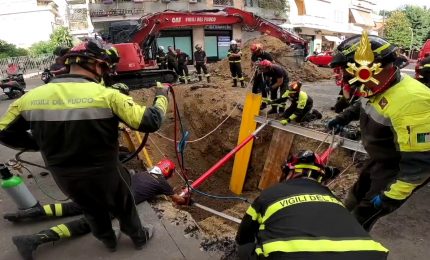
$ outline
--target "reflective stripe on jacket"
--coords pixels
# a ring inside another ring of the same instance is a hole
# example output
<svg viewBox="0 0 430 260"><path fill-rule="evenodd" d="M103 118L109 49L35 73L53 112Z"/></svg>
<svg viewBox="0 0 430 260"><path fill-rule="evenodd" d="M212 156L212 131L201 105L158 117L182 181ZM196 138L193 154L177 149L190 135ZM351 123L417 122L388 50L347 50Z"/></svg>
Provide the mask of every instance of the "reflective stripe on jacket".
<svg viewBox="0 0 430 260"><path fill-rule="evenodd" d="M12 103L7 112L0 118L0 142L13 148L40 149L48 167L68 168L73 167L82 167L95 168L107 165L113 165L117 163L118 143L118 125L120 120L135 130L147 132L153 132L159 129L167 109L168 101L164 95L158 95L153 107L141 106L133 102L132 98L121 93L117 90L108 88L77 75L65 75L54 79L50 83L31 90L19 99ZM31 136L27 131L31 130Z"/></svg>
<svg viewBox="0 0 430 260"><path fill-rule="evenodd" d="M273 254L283 254L285 260L290 254L292 259L294 254L300 254L301 259L313 259L313 254L318 254L318 259L386 259L388 250L379 243L374 241L342 204L331 192L328 188L311 179L299 178L277 184L261 192L260 196L256 199L248 209L240 225L236 239L239 245L257 242L256 253L262 257L267 257ZM337 255L332 255L333 251ZM278 259L283 259L278 255Z"/></svg>
<svg viewBox="0 0 430 260"><path fill-rule="evenodd" d="M426 86L407 75L403 75L399 82L384 92L368 99L363 99L337 117L345 123L360 118L360 126L363 145L373 160L390 163L399 168L399 173L396 181L388 186L384 195L392 199L401 200L408 198L417 187L425 182L430 176L430 91Z"/></svg>

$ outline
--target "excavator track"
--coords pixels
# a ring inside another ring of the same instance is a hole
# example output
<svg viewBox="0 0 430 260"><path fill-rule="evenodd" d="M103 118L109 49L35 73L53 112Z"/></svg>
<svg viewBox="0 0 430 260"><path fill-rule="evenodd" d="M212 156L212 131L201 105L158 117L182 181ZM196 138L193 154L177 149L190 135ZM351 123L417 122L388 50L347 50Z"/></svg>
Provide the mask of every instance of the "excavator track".
<svg viewBox="0 0 430 260"><path fill-rule="evenodd" d="M168 70L140 70L142 71L129 72L125 73L121 73L113 77L114 83L123 83L127 85L130 90L135 90L145 88L149 88L155 85L157 81L164 83L175 83L178 79L178 75L174 71Z"/></svg>

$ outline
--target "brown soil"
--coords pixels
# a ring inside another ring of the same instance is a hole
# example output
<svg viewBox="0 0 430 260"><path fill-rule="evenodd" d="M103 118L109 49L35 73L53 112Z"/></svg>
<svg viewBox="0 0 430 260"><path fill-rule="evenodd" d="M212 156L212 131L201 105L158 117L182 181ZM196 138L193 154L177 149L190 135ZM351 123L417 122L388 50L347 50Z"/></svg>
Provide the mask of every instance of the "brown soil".
<svg viewBox="0 0 430 260"><path fill-rule="evenodd" d="M249 78L252 74L251 56L250 47L252 43L262 43L266 51L272 54L276 63L281 65L288 71L290 80L298 80L311 82L323 79L331 79L331 74L328 70L319 68L319 67L309 62L304 63L300 61L301 57L294 57L293 49L280 40L271 36L263 36L259 38L247 41L243 46L242 51L243 54L242 59L242 69L245 75ZM230 74L228 60L226 59L212 65L211 67L215 75L230 79Z"/></svg>
<svg viewBox="0 0 430 260"><path fill-rule="evenodd" d="M227 61L224 60L212 66L216 72L212 79L212 83L201 83L185 84L174 86L176 99L182 119L184 129L190 133L189 140L193 141L207 134L220 124L227 116L232 114L221 127L203 140L188 143L185 150L185 166L189 180L196 179L236 146L242 114L243 104L247 90L242 88L232 88L228 80L229 72ZM295 58L291 57L291 50L277 39L267 36L259 39L276 58L277 62L287 67L292 79L298 79L312 81L323 78L327 78L329 74L327 70L322 70L310 64L306 64L301 68L296 65ZM259 138L255 140L242 195L252 200L259 194L258 185L264 165L271 139L273 129L268 127L260 133ZM146 147L154 162L166 157L176 161L174 143L166 138L174 139L174 118L172 97L170 100L168 113L159 134L151 134ZM237 225L194 207L188 207L187 210L207 234L231 239L235 236ZM233 161L231 160L202 185L199 190L213 194L228 196L234 195L229 191L229 185ZM192 199L199 203L241 219L249 204L240 201L218 200L195 194ZM338 195L343 196L354 180L356 168L352 166L332 185ZM330 164L343 170L350 164L351 152L340 149L331 157ZM296 152L303 149L316 149L320 143L296 135L292 151ZM153 89L144 89L131 92L134 99L148 105L152 103L154 93ZM243 64L245 72L249 75L251 71L249 46L252 42L246 42L244 48L244 55ZM182 179L175 175L170 181L177 191L181 190L185 185ZM323 130L325 123L321 121L308 126Z"/></svg>

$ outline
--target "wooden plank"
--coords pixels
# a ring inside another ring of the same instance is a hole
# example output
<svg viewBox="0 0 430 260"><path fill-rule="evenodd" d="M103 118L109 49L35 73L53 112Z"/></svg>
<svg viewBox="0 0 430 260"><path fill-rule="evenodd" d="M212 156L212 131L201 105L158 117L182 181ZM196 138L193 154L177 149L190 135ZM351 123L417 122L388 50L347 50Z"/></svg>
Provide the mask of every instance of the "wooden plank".
<svg viewBox="0 0 430 260"><path fill-rule="evenodd" d="M124 125L122 125L123 129L121 136L122 140L125 144L130 152L133 152L137 150L137 149L140 145L143 139L139 131L134 131ZM152 168L153 164L151 159L145 147L139 153L137 157L142 162L142 166L145 168L147 167Z"/></svg>
<svg viewBox="0 0 430 260"><path fill-rule="evenodd" d="M288 157L295 135L291 133L277 129L275 129L272 138L262 175L259 185L259 189L263 190L279 182L282 175L281 167L282 165Z"/></svg>
<svg viewBox="0 0 430 260"><path fill-rule="evenodd" d="M248 93L245 101L244 108L242 114L242 119L239 134L238 140L237 144L239 144L246 138L256 130L256 125L255 116L259 114L262 99L261 95L254 94L252 93ZM241 194L242 192L252 148L253 144L253 141L251 141L241 149L235 156L232 174L230 182L230 189L233 193L237 194Z"/></svg>

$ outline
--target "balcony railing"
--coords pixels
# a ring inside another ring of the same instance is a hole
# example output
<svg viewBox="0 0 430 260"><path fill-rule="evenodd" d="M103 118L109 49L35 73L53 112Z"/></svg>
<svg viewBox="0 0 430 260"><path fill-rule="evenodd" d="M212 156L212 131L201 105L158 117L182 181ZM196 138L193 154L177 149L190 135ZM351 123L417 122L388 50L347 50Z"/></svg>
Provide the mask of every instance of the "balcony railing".
<svg viewBox="0 0 430 260"><path fill-rule="evenodd" d="M233 0L213 0L213 5L216 6L232 6L234 5Z"/></svg>
<svg viewBox="0 0 430 260"><path fill-rule="evenodd" d="M90 17L100 17L119 16L142 15L143 15L144 11L143 5L142 3L128 2L115 2L117 3L108 4L104 4L98 3L90 4Z"/></svg>

